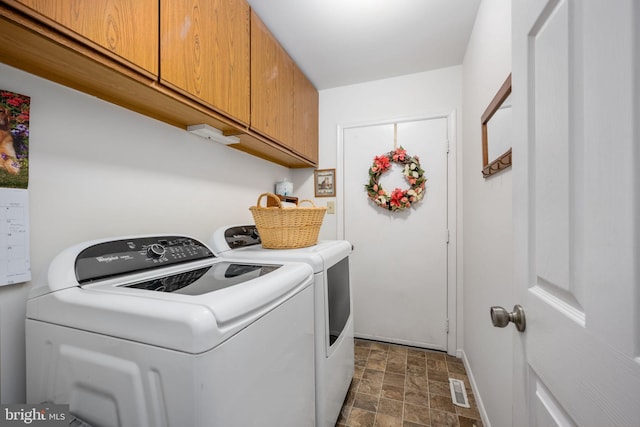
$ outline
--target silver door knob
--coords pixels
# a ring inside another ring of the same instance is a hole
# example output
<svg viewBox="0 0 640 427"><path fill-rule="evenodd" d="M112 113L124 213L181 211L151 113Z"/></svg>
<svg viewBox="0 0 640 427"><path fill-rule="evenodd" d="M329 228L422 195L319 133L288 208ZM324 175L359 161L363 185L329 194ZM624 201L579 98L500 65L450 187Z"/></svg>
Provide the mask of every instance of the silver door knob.
<svg viewBox="0 0 640 427"><path fill-rule="evenodd" d="M515 305L512 312L510 313L502 307L496 306L491 307L490 312L493 326L502 328L507 326L509 322L513 322L519 332L523 332L526 327L526 321L523 307L519 305Z"/></svg>

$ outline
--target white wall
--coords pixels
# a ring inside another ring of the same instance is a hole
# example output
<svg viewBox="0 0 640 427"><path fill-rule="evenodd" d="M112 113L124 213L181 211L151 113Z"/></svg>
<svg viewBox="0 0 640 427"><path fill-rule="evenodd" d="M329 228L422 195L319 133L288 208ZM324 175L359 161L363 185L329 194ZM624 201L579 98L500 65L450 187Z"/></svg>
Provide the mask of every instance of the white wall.
<svg viewBox="0 0 640 427"><path fill-rule="evenodd" d="M0 64L0 88L31 96L29 201L30 205L31 263L33 280L41 280L50 260L65 247L86 240L119 235L147 233L182 233L207 241L212 231L225 224L253 222L248 208L254 205L259 194L265 191L273 191L274 182L291 177L290 170L224 146L209 142L176 128ZM25 302L31 284L27 283L0 287L0 396L2 403L25 402L24 332Z"/></svg>
<svg viewBox="0 0 640 427"><path fill-rule="evenodd" d="M512 286L513 265L512 247L512 175L511 168L487 179L482 178L481 116L511 70L511 0L490 0L481 3L463 63L463 141L462 145L463 181L463 239L464 351L491 427L511 426L512 350L514 328L500 329L492 327L489 314L490 305L500 305L510 310L514 304Z"/></svg>
<svg viewBox="0 0 640 427"><path fill-rule="evenodd" d="M337 149L338 137L337 126L357 123L436 114L447 114L454 110L459 111L461 107L461 66L456 66L443 69L319 91L319 104L319 169L337 168L338 157ZM314 199L317 205L322 206L329 201L336 201L336 215L325 215L320 237L326 239L335 239L338 235L338 218L343 208L339 205L341 188L342 172L337 169L337 198L322 198ZM313 174L307 169L293 170L294 193L300 192L313 195Z"/></svg>

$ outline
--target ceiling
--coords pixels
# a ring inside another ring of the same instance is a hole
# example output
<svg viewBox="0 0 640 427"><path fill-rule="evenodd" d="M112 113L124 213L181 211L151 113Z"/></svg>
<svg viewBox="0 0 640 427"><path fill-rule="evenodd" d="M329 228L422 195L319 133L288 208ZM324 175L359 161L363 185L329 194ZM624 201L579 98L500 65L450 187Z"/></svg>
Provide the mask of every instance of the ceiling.
<svg viewBox="0 0 640 427"><path fill-rule="evenodd" d="M247 0L252 7L298 65L319 90L442 68L461 64L472 29L480 0Z"/></svg>

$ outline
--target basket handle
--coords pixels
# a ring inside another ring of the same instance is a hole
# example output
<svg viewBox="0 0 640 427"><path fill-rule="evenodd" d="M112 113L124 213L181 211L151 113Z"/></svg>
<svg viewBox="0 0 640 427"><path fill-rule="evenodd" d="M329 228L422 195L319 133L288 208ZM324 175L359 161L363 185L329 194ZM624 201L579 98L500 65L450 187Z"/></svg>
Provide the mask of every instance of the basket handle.
<svg viewBox="0 0 640 427"><path fill-rule="evenodd" d="M298 204L299 205L304 202L309 202L313 207L317 207L316 206L313 201L308 199L303 199L305 200L300 200Z"/></svg>
<svg viewBox="0 0 640 427"><path fill-rule="evenodd" d="M268 192L264 193L262 193L258 198L256 205L257 207L261 207L261 201L264 196L270 197L270 198L274 199L277 203L278 208L282 209L282 204L279 198L275 194Z"/></svg>

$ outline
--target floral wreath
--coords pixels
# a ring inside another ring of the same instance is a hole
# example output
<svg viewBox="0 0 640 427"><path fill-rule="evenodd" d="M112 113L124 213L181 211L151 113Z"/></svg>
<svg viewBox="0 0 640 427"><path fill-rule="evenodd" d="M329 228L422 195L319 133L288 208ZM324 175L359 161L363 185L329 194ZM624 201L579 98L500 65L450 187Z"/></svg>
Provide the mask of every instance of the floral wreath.
<svg viewBox="0 0 640 427"><path fill-rule="evenodd" d="M421 200L424 195L425 184L427 180L424 176L424 171L421 167L417 156L408 156L405 149L401 147L382 155L375 157L372 165L369 170L369 182L365 186L369 198L380 207L392 211L399 211L411 207L411 205ZM391 168L391 162L404 165L403 174L410 185L410 188L406 190L396 188L390 193L383 189L379 182L380 176Z"/></svg>

